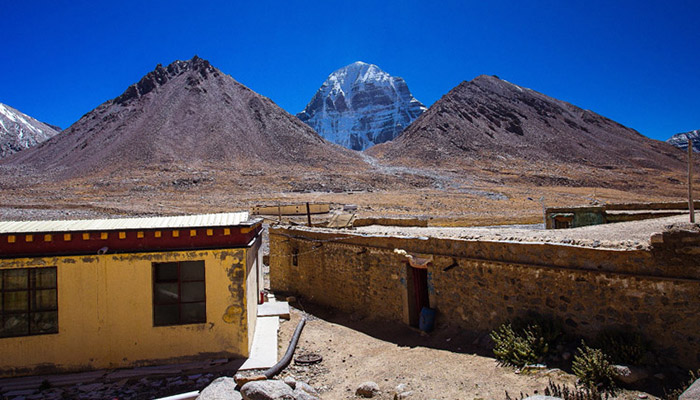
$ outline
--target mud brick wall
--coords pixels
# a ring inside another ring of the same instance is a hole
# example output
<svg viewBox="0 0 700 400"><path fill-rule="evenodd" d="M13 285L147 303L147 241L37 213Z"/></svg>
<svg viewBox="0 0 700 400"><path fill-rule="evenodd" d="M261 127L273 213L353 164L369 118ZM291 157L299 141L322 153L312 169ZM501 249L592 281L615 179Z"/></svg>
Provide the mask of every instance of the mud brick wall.
<svg viewBox="0 0 700 400"><path fill-rule="evenodd" d="M399 249L431 261L427 264L427 282L430 307L437 309L438 323L455 324L470 331L485 332L494 329L504 322L533 312L560 319L567 331L590 338L604 328L629 328L637 330L654 342L655 349L677 359L680 366L694 368L700 367L700 255L700 232L665 234L655 238L652 250L626 250L596 249L546 243L495 242L357 235L335 231L304 228L271 228L270 233L271 286L274 291L297 295L317 304L372 318L409 323L411 313L409 304L412 298L411 268L406 257L394 250Z"/></svg>

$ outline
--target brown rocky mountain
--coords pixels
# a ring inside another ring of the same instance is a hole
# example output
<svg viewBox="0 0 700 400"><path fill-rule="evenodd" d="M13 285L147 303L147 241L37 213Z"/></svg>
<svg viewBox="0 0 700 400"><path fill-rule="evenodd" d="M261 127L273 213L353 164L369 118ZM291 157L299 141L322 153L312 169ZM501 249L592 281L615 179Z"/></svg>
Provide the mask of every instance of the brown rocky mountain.
<svg viewBox="0 0 700 400"><path fill-rule="evenodd" d="M636 168L662 170L681 168L683 160L681 152L666 143L647 138L636 131L595 113L516 85L492 76L482 75L469 82L463 82L441 98L399 136L395 140L372 147L367 152L385 161L413 165L418 162L433 166L446 166L453 168L459 166L474 167L485 166L493 163L555 168L568 165L574 173L581 166L591 171Z"/></svg>
<svg viewBox="0 0 700 400"><path fill-rule="evenodd" d="M60 179L117 173L123 176L135 170L209 166L222 170L283 169L289 166L319 168L336 165L354 165L361 163L359 155L324 140L311 128L283 110L270 100L254 92L212 66L208 61L196 56L189 61L176 61L165 67L159 65L119 96L98 106L52 140L3 160L6 168L28 169Z"/></svg>

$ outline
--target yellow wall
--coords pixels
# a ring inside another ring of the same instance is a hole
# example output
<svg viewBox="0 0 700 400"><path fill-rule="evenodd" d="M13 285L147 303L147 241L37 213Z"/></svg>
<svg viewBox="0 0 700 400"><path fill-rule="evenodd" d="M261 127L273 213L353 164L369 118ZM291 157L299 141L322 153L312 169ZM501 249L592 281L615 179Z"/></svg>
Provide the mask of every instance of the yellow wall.
<svg viewBox="0 0 700 400"><path fill-rule="evenodd" d="M15 375L43 371L109 368L210 357L247 356L250 348L248 329L248 313L256 313L256 304L247 304L246 285L256 286L255 271L246 267L247 249L193 251L14 259L0 260L0 269L51 266L57 267L59 333L53 334L0 339L0 376ZM154 327L152 305L152 262L204 260L205 266L207 323Z"/></svg>

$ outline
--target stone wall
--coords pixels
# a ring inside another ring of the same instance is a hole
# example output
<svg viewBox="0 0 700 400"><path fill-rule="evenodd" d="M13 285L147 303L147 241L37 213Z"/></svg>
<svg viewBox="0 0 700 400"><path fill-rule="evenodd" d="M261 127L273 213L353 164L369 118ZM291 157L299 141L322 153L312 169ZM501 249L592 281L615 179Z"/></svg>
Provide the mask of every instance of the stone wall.
<svg viewBox="0 0 700 400"><path fill-rule="evenodd" d="M471 241L450 239L371 236L304 228L271 228L270 233L271 286L273 290L301 296L315 303L352 313L407 323L411 322L412 270L407 257L399 249L427 261L427 282L430 307L437 309L438 322L455 324L468 330L480 332L490 331L505 321L534 312L563 320L565 329L590 338L603 328L633 328L655 342L656 350L676 355L679 365L689 368L700 367L700 266L698 254L700 250L700 232L682 229L655 237L652 250L618 250L585 248L559 244Z"/></svg>

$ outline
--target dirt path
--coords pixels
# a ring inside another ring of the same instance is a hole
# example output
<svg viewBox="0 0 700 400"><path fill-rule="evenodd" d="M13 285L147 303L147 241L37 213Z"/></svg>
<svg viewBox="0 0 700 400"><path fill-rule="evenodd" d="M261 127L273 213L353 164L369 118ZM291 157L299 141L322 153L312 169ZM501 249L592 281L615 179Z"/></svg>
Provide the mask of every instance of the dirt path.
<svg viewBox="0 0 700 400"><path fill-rule="evenodd" d="M320 390L322 399L355 399L355 389L364 381L375 381L382 391L378 399L393 400L398 385L405 385L404 391L413 392L406 398L411 400L434 399L505 399L506 389L513 399L523 393L531 394L538 393L542 394L550 379L557 383L565 383L572 386L576 378L559 370L545 370L532 374L516 374L514 369L500 366L477 346L483 338L471 337L455 329L446 328L429 335L424 335L403 325L360 319L315 309L311 315L301 336L296 355L307 353L317 353L323 357L323 362L310 366L292 365L282 373L282 377L289 376L308 382ZM291 321L282 323L280 330L280 355L284 352L295 328L302 315L301 311L293 310ZM637 399L637 392L625 392L618 399Z"/></svg>

